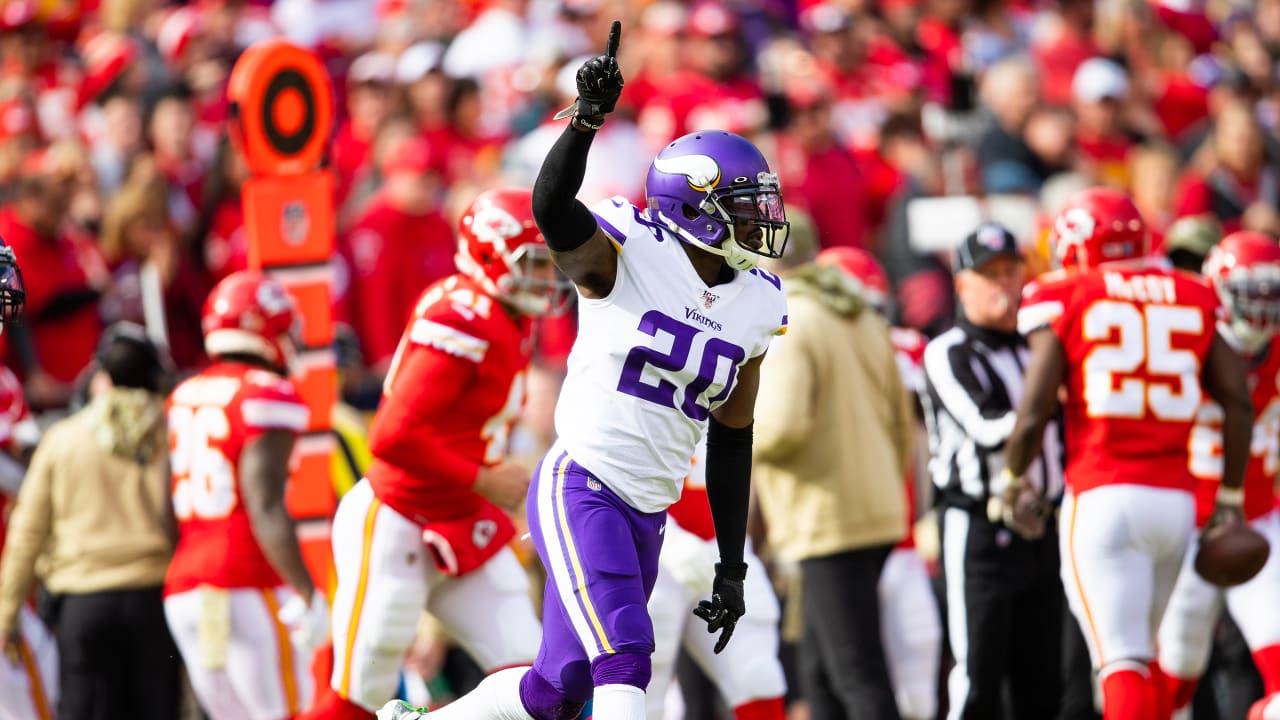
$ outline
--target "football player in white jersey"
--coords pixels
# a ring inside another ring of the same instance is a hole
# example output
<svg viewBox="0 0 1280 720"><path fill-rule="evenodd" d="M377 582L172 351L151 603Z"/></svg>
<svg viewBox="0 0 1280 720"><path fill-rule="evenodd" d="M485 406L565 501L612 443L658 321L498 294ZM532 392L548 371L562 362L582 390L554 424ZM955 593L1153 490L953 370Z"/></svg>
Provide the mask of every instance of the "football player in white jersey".
<svg viewBox="0 0 1280 720"><path fill-rule="evenodd" d="M745 609L743 560L751 462L751 431L761 361L773 336L786 330L786 304L779 279L754 267L761 257L780 257L789 233L777 180L758 149L742 137L722 131L701 131L679 138L658 153L646 177L647 210L615 197L589 209L576 199L593 136L619 98L623 81L615 58L619 26L616 22L605 54L585 62L577 76L579 95L570 124L545 159L533 193L534 214L558 267L577 285L579 330L556 411L557 440L534 473L527 506L531 534L548 574L544 603L542 645L534 665L492 674L473 692L430 716L434 720L572 720L590 699L595 717L610 720L644 720L654 638L646 603L656 580L667 507L678 498L698 441L707 438L707 488L719 549L712 595L694 611L719 638L714 651L722 650ZM383 709L382 718L414 718L413 709L393 703Z"/></svg>

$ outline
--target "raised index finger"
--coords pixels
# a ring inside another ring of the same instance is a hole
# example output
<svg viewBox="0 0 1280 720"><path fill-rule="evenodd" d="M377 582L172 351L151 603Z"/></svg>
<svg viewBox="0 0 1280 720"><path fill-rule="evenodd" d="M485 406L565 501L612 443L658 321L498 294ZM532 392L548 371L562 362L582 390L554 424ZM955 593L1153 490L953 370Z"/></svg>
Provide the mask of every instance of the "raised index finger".
<svg viewBox="0 0 1280 720"><path fill-rule="evenodd" d="M606 46L605 55L611 58L616 58L616 56L619 44L621 31L621 21L615 20L612 24Z"/></svg>

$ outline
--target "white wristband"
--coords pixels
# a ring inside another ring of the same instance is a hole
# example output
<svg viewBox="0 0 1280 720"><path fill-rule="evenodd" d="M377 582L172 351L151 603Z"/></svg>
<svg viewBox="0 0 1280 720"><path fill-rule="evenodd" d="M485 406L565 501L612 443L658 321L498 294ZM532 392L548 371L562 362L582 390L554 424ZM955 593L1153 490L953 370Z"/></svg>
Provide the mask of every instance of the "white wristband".
<svg viewBox="0 0 1280 720"><path fill-rule="evenodd" d="M1219 487L1216 496L1216 502L1221 505L1236 507L1241 507L1243 499L1243 488L1231 488L1224 485Z"/></svg>

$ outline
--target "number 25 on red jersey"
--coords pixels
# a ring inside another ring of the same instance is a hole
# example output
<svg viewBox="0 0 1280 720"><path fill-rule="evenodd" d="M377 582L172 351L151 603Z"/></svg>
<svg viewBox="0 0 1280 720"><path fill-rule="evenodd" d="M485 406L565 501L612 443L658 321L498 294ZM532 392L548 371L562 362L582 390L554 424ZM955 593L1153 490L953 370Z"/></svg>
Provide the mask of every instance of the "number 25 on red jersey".
<svg viewBox="0 0 1280 720"><path fill-rule="evenodd" d="M1199 336L1205 332L1203 312L1190 306L1152 304L1139 306L1124 301L1100 300L1090 305L1082 317L1083 339L1097 343L1084 360L1084 394L1088 416L1102 418L1143 418L1148 408L1157 419L1164 421L1189 421L1201 405L1200 360L1193 350L1174 348L1174 338L1180 335Z"/></svg>

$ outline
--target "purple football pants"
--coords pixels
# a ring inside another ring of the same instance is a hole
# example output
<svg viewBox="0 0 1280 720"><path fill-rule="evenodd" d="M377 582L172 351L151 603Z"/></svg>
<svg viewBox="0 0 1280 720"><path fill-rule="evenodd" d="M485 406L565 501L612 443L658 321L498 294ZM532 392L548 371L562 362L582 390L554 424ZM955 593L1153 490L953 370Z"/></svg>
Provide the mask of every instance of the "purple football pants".
<svg viewBox="0 0 1280 720"><path fill-rule="evenodd" d="M542 645L533 667L521 682L521 696L527 710L538 720L561 720L591 698L595 685L624 684L645 688L649 679L649 659L654 649L654 635L646 604L655 584L667 513L642 513L631 507L585 468L573 461L557 442L545 455L534 474L526 504L531 535L548 575L544 596Z"/></svg>

